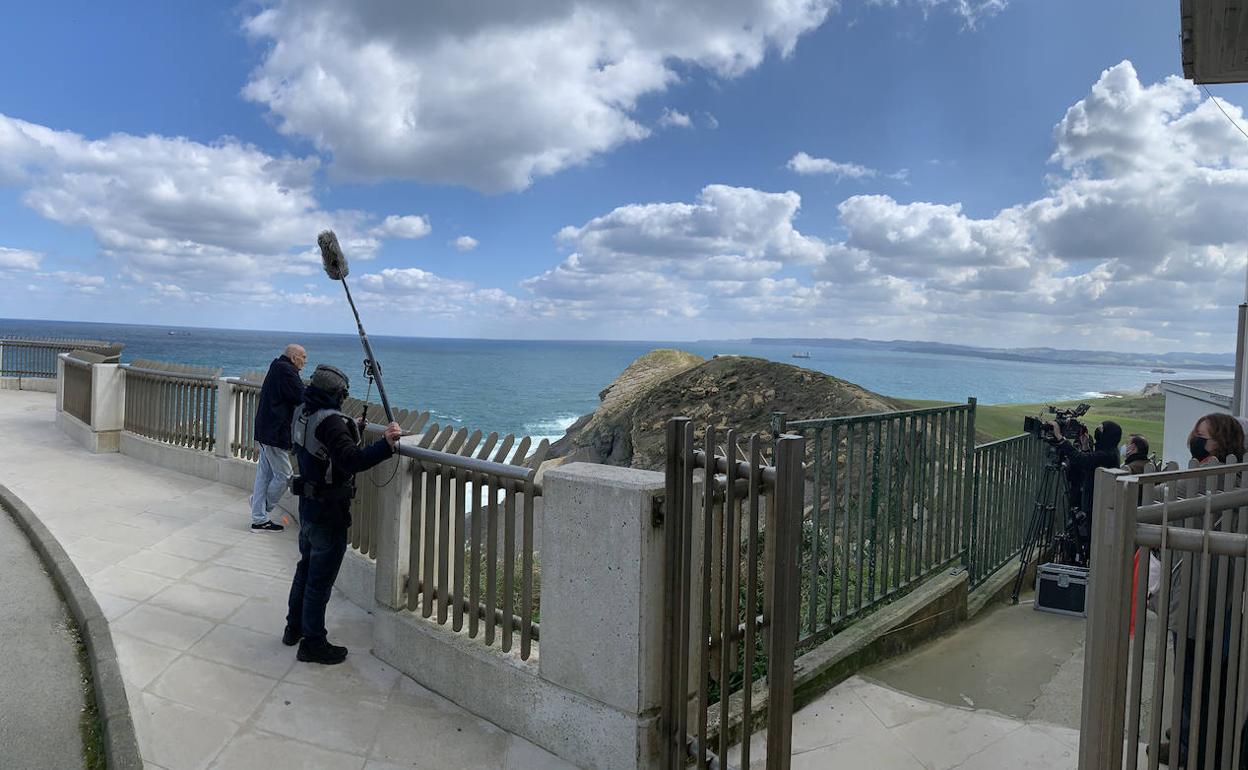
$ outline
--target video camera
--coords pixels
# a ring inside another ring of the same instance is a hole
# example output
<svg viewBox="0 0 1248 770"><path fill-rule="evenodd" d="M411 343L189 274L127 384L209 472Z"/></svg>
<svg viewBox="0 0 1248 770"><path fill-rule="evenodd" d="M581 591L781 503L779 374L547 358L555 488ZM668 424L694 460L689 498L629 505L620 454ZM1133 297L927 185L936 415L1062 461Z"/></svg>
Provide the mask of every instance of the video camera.
<svg viewBox="0 0 1248 770"><path fill-rule="evenodd" d="M1039 417L1028 416L1024 418L1023 430L1034 437L1052 443L1058 443L1054 427L1059 427L1064 439L1069 439L1077 445L1084 442L1088 434L1087 427L1079 422L1079 418L1086 414L1091 408L1090 404L1082 403L1072 409L1060 409L1051 405L1046 408L1054 417L1052 421L1047 421Z"/></svg>

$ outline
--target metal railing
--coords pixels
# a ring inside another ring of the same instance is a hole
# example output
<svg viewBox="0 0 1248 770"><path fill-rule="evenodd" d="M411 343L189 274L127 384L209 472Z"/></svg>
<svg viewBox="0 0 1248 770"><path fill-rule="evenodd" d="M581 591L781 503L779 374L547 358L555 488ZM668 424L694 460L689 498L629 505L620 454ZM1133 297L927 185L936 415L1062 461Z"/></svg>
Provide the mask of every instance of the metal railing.
<svg viewBox="0 0 1248 770"><path fill-rule="evenodd" d="M380 516L381 491L394 481L397 471L395 459L356 476L356 495L351 504L352 523L349 533L349 546L371 559L376 559L378 540L378 524ZM393 415L407 436L418 433L428 421L429 414L394 408ZM382 412L380 405L371 404L349 397L342 405L342 411L353 419L366 416L369 409L376 415ZM381 438L382 426L373 426L366 434L365 439L376 440Z"/></svg>
<svg viewBox="0 0 1248 770"><path fill-rule="evenodd" d="M230 456L244 460L259 461L259 449L254 437L256 416L263 379L263 374L257 379L250 373L240 378L227 378L230 389L232 425L230 445Z"/></svg>
<svg viewBox="0 0 1248 770"><path fill-rule="evenodd" d="M737 432L706 428L702 450L696 447L694 427L687 418L677 418L668 422L666 444L667 471L663 521L666 569L666 605L664 615L663 699L660 725L663 767L681 770L692 762L699 768L727 768L729 747L741 740L740 767L749 767L756 701L766 704L766 768L784 770L790 766L795 652L798 633L798 559L802 508L804 439L790 434L776 442L777 465L764 464L760 436L750 435L740 447Z"/></svg>
<svg viewBox="0 0 1248 770"><path fill-rule="evenodd" d="M968 546L968 513L971 508L975 399L961 405L845 417L787 421L779 414L772 433L792 432L806 437L808 494L801 541L802 644L815 644L832 636L842 626L962 558Z"/></svg>
<svg viewBox="0 0 1248 770"><path fill-rule="evenodd" d="M86 360L90 354L82 354L83 357L67 356L65 360L63 398L63 410L88 425L92 423L92 365L94 361Z"/></svg>
<svg viewBox="0 0 1248 770"><path fill-rule="evenodd" d="M43 339L27 338L0 338L0 376L42 378L54 379L57 375L57 359L60 354L78 350L100 354L109 362L116 362L124 345L94 340L47 338Z"/></svg>
<svg viewBox="0 0 1248 770"><path fill-rule="evenodd" d="M982 585L993 573L1019 554L1033 509L1046 457L1046 444L1028 434L1020 435L976 446L974 452L974 496L970 521L971 530L966 561L972 589Z"/></svg>
<svg viewBox="0 0 1248 770"><path fill-rule="evenodd" d="M541 575L535 560L534 528L535 501L542 494L535 477L550 448L545 438L534 448L529 437L499 436L432 424L418 440L402 440L398 454L410 459L411 506L406 609L460 632L466 625L469 638L481 637L488 646L498 641L502 652L511 652L518 633L520 659L528 659L540 635L538 599ZM416 419L417 431L429 416L425 412Z"/></svg>
<svg viewBox="0 0 1248 770"><path fill-rule="evenodd" d="M1248 706L1248 624L1244 623L1245 578L1248 561L1248 464L1228 464L1133 476L1121 470L1098 470L1095 483L1079 762L1080 770L1137 767L1144 737L1148 768L1157 768L1163 729L1168 728L1170 765L1206 769L1240 768L1248 761L1243 742ZM1147 650L1146 637L1154 640L1154 650ZM1158 585L1150 598L1150 581Z"/></svg>
<svg viewBox="0 0 1248 770"><path fill-rule="evenodd" d="M129 432L170 445L205 451L213 451L215 446L217 395L219 369L144 360L120 366L126 373L124 429Z"/></svg>

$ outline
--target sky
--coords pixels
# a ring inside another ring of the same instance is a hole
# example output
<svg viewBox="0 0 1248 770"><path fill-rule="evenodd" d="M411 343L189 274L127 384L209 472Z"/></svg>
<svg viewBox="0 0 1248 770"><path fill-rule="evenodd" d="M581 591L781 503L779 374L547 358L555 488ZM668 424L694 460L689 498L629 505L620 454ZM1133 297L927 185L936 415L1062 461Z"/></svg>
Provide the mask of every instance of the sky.
<svg viewBox="0 0 1248 770"><path fill-rule="evenodd" d="M1181 77L1177 3L1065 0L489 0L470 3L328 0L227 3L48 2L6 8L6 45L0 49L0 317L318 331L353 331L343 292L321 272L315 235L334 228L351 263L349 283L370 332L413 336L679 340L785 336L928 340L979 345L1220 352L1234 349L1235 306L1243 300L1248 254L1248 146L1245 85L1217 85L1210 96Z"/></svg>

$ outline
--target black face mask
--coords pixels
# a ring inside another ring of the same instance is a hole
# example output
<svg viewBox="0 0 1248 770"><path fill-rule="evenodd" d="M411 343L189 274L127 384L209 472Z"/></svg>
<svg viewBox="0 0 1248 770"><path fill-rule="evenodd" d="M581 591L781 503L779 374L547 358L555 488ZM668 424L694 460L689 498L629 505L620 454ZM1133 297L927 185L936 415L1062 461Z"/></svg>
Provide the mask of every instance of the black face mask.
<svg viewBox="0 0 1248 770"><path fill-rule="evenodd" d="M1198 461L1202 461L1208 458L1211 454L1207 448L1207 438L1196 436L1189 441L1189 449L1192 457Z"/></svg>

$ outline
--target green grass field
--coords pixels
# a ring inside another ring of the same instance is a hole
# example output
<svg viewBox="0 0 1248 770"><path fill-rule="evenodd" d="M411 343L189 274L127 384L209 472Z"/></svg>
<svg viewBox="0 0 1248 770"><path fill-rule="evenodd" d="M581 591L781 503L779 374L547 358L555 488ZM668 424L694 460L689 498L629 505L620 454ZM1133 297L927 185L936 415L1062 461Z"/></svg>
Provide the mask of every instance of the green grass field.
<svg viewBox="0 0 1248 770"><path fill-rule="evenodd" d="M1090 399L1053 403L1060 408L1070 408L1086 402L1092 407L1082 420L1091 429L1104 420L1112 420L1122 426L1125 436L1134 433L1142 434L1150 441L1150 452L1161 455L1162 449L1165 396L1133 396ZM981 441L1004 438L1021 433L1024 417L1030 415L1052 419L1044 404L1001 404L997 405L978 405L976 411L977 438ZM913 407L919 408L939 405L944 402L907 400Z"/></svg>

